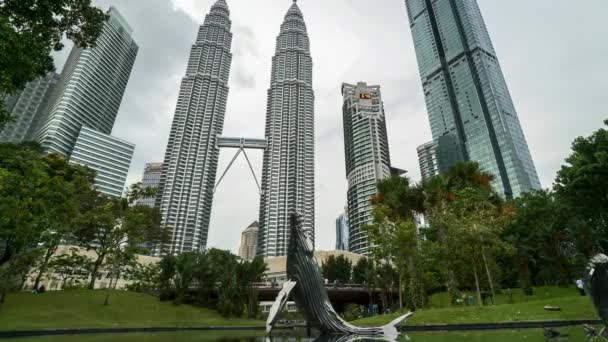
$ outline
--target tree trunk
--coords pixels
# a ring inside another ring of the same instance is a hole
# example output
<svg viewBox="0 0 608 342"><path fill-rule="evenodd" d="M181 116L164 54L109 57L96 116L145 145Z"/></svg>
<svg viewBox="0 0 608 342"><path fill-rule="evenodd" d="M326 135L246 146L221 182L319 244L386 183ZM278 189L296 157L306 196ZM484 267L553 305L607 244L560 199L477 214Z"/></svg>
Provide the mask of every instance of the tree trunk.
<svg viewBox="0 0 608 342"><path fill-rule="evenodd" d="M95 288L95 284L98 276L99 270L103 262L104 256L99 256L97 260L95 261L92 272L91 273L91 279L88 288L89 290L93 290Z"/></svg>
<svg viewBox="0 0 608 342"><path fill-rule="evenodd" d="M112 271L110 275L109 283L106 290L106 297L104 302L104 306L109 306L110 304L109 299L110 301L110 297L112 286L112 282L114 273Z"/></svg>
<svg viewBox="0 0 608 342"><path fill-rule="evenodd" d="M35 280L34 287L38 288L40 284L40 282L42 278L46 272L48 265L49 262L51 258L55 253L57 250L57 246L53 246L49 248L48 248L46 253L43 262L40 267L39 270L38 274Z"/></svg>
<svg viewBox="0 0 608 342"><path fill-rule="evenodd" d="M473 269L475 281L477 296L478 304L480 307L484 305L483 304L481 296L481 292L480 287L478 274L476 265L473 265Z"/></svg>
<svg viewBox="0 0 608 342"><path fill-rule="evenodd" d="M403 297L402 293L403 289L403 278L401 272L399 275L399 306L400 310L403 310Z"/></svg>
<svg viewBox="0 0 608 342"><path fill-rule="evenodd" d="M494 287L493 280L487 261L487 259L485 251L485 247L482 247L482 257L484 265L488 280L491 292L492 298L492 304L496 306L496 299Z"/></svg>

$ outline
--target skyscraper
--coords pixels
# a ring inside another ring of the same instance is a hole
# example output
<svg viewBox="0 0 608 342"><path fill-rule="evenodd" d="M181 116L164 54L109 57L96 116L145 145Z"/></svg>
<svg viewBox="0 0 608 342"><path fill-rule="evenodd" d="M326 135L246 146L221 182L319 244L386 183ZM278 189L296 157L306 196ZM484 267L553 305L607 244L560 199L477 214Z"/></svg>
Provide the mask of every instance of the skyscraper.
<svg viewBox="0 0 608 342"><path fill-rule="evenodd" d="M225 0L218 0L211 8L198 32L198 36L192 47L186 73L181 85L178 101L164 160L157 205L160 209L163 224L172 230L171 243L162 250L156 250L157 254L177 254L190 251L201 251L206 247L219 154L219 150L216 144L216 137L222 133L229 89L228 83L232 58L231 49L232 39L230 13Z"/></svg>
<svg viewBox="0 0 608 342"><path fill-rule="evenodd" d="M95 47L84 49L74 47L71 52L62 72L51 101L43 114L36 117L35 123L31 127L30 136L40 143L45 151L58 153L67 157L71 154L82 127L84 126L104 134L110 134L112 130L139 48L131 36L132 30L126 21L116 9L112 7L108 10L109 20L105 23L101 34L97 40Z"/></svg>
<svg viewBox="0 0 608 342"><path fill-rule="evenodd" d="M266 127L266 137L268 141L268 147L265 151L263 160L262 191L260 207L260 227L258 245L258 255L269 257L286 255L289 241L289 219L291 214L296 212L302 215L304 229L314 243L314 220L315 216L314 197L314 97L312 85L312 60L310 52L310 44L303 16L295 0L284 18L276 43L276 53L272 60L271 84L268 93Z"/></svg>
<svg viewBox="0 0 608 342"><path fill-rule="evenodd" d="M38 79L28 83L23 90L13 95L6 97L4 102L5 108L11 115L14 119L14 122L8 124L0 134L0 142L5 142L18 143L27 139L27 134L33 122L35 117L41 113L41 108L44 108L51 94L59 79L59 75L53 72L44 77Z"/></svg>
<svg viewBox="0 0 608 342"><path fill-rule="evenodd" d="M252 260L256 257L258 237L259 225L257 221L255 221L250 225L242 232L241 236L241 240L239 248L239 257L245 260Z"/></svg>
<svg viewBox="0 0 608 342"><path fill-rule="evenodd" d="M70 162L86 166L95 171L95 186L101 194L112 197L121 197L125 189L125 184L135 148L134 144L122 140L86 127L82 127L70 158Z"/></svg>
<svg viewBox="0 0 608 342"><path fill-rule="evenodd" d="M432 141L422 145L417 148L417 151L422 180L425 181L439 174L439 169L437 151L437 147L436 142Z"/></svg>
<svg viewBox="0 0 608 342"><path fill-rule="evenodd" d="M444 141L452 140L451 148L459 154L459 159L477 161L483 169L495 175L494 188L508 198L541 187L533 161L494 49L476 0L405 0L419 65L433 137L439 150L448 151L451 147L439 142L441 137L452 136ZM442 157L438 157L440 168L445 169L451 165L442 165Z"/></svg>
<svg viewBox="0 0 608 342"><path fill-rule="evenodd" d="M162 172L162 163L146 163L144 169L142 180L142 185L144 189L150 188L154 188L158 189ZM155 207L156 203L156 197L145 197L137 200L137 205L145 205L151 207Z"/></svg>
<svg viewBox="0 0 608 342"><path fill-rule="evenodd" d="M343 212L336 220L336 250L349 251L349 226L348 217L346 212Z"/></svg>
<svg viewBox="0 0 608 342"><path fill-rule="evenodd" d="M346 173L348 181L348 217L350 230L349 237L349 251L359 254L368 254L368 237L364 229L365 226L371 223L371 197L377 193L377 182L391 176L392 172L389 150L384 109L381 95L380 86L368 86L365 82L360 82L356 85L342 84L343 106L343 120L345 155Z"/></svg>

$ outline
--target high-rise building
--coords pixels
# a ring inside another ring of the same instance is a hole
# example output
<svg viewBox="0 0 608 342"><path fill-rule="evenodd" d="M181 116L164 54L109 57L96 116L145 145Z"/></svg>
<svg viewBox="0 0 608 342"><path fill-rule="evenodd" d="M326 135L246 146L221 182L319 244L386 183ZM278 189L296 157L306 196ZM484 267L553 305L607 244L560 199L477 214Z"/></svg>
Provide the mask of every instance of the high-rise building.
<svg viewBox="0 0 608 342"><path fill-rule="evenodd" d="M17 93L6 97L4 102L5 108L9 114L13 117L14 121L6 126L4 130L0 133L0 142L4 142L19 143L27 139L27 134L36 116L41 114L41 108L45 108L48 104L50 96L59 79L59 75L53 72L44 77L38 79L31 82L27 83L25 88Z"/></svg>
<svg viewBox="0 0 608 342"><path fill-rule="evenodd" d="M95 185L100 193L112 197L121 197L125 189L125 184L135 147L133 144L86 127L82 127L70 158L70 162L86 166L90 168L96 172L95 181Z"/></svg>
<svg viewBox="0 0 608 342"><path fill-rule="evenodd" d="M422 145L417 148L417 151L422 180L425 181L439 174L439 167L437 157L437 148L436 142L432 141Z"/></svg>
<svg viewBox="0 0 608 342"><path fill-rule="evenodd" d="M95 47L83 49L75 46L71 51L48 106L36 119L30 130L29 136L39 142L45 151L58 153L69 158L71 154L82 127L87 127L104 134L110 134L112 130L139 48L131 36L132 30L126 21L116 9L112 7L108 10L109 20L105 23L101 34L97 40Z"/></svg>
<svg viewBox="0 0 608 342"><path fill-rule="evenodd" d="M257 221L255 221L244 230L241 235L241 240L239 250L239 257L245 260L252 260L256 257L257 249L258 235L259 225Z"/></svg>
<svg viewBox="0 0 608 342"><path fill-rule="evenodd" d="M142 185L144 189L153 188L158 189L162 172L162 163L146 163L144 168L144 172L142 178ZM148 206L154 208L156 204L156 197L144 197L137 200L137 205L143 205Z"/></svg>
<svg viewBox="0 0 608 342"><path fill-rule="evenodd" d="M262 189L260 208L260 226L258 246L258 255L269 257L286 255L289 241L289 223L290 215L297 212L302 216L303 228L313 242L315 234L314 223L315 214L314 197L314 98L312 83L312 60L310 52L310 44L303 15L295 1L286 14L276 41L276 53L272 60L271 84L268 93L266 127L265 133L268 143L263 160Z"/></svg>
<svg viewBox="0 0 608 342"><path fill-rule="evenodd" d="M360 82L355 85L347 84L342 84L343 106L343 121L345 154L346 174L348 181L348 217L350 230L349 235L349 251L360 254L367 254L369 250L368 237L364 227L371 223L371 214L372 208L371 199L377 192L377 182L391 176L393 170L391 166L385 116L380 86L368 86L365 82Z"/></svg>
<svg viewBox="0 0 608 342"><path fill-rule="evenodd" d="M452 136L445 141L452 140L451 149L458 152L460 158L452 158L452 162L458 159L476 161L485 170L495 175L494 188L508 198L541 187L533 161L493 46L476 0L405 0L422 80L433 138L438 145L438 150L449 151L450 146L440 144L440 137ZM443 165L439 156L440 169L446 169L451 165Z"/></svg>
<svg viewBox="0 0 608 342"><path fill-rule="evenodd" d="M336 250L349 251L349 226L347 212L343 212L336 220Z"/></svg>
<svg viewBox="0 0 608 342"><path fill-rule="evenodd" d="M176 110L166 151L157 200L164 225L172 230L170 244L161 249L157 249L156 254L176 254L192 251L202 251L206 248L219 153L215 138L222 133L229 89L228 83L232 58L231 49L232 39L230 13L225 0L218 0L211 8L198 32L198 36L192 47L185 77L182 81Z"/></svg>

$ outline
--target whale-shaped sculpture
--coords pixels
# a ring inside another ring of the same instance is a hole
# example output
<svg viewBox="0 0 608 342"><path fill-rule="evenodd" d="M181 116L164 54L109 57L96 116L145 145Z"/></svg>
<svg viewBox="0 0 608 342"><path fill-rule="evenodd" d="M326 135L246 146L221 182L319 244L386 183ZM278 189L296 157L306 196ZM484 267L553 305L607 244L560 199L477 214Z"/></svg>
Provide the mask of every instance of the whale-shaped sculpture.
<svg viewBox="0 0 608 342"><path fill-rule="evenodd" d="M315 258L312 244L307 235L303 230L300 215L292 214L290 218L290 236L287 259L287 282L283 284L283 288L270 310L267 322L267 333L271 332L286 304L290 294L292 294L297 307L306 318L310 325L317 328L325 335L361 335L369 337L379 337L393 339L398 336L397 326L403 321L412 315L412 313L405 314L387 325L380 327L357 327L347 322L341 318L331 305L324 283L321 271Z"/></svg>
<svg viewBox="0 0 608 342"><path fill-rule="evenodd" d="M587 267L587 273L584 279L585 288L587 293L589 294L596 309L605 326L599 335L602 336L608 326L608 256L603 254L599 254L591 259Z"/></svg>

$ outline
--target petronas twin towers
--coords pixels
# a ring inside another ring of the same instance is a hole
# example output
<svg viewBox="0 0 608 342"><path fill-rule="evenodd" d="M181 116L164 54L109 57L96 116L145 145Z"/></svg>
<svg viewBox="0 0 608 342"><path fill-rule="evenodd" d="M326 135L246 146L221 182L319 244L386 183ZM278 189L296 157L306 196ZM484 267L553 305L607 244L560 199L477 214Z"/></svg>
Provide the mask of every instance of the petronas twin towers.
<svg viewBox="0 0 608 342"><path fill-rule="evenodd" d="M206 248L219 155L218 137L222 134L229 88L228 83L232 58L231 49L232 39L230 13L226 0L218 0L212 7L199 31L197 39L192 48L186 74L183 79L165 157L157 200L164 224L170 231L170 243L156 248L156 254L160 255L202 250ZM260 227L257 254L263 256L285 255L288 241L289 214L297 211L303 215L304 227L314 242L314 95L312 85L312 63L307 32L302 14L295 0L286 15L277 39L276 53L272 60L271 86L268 92L266 131L267 147L264 154L260 207Z"/></svg>

